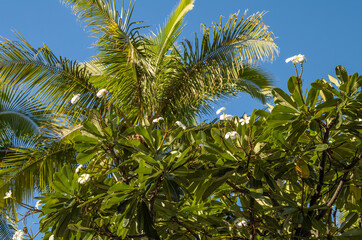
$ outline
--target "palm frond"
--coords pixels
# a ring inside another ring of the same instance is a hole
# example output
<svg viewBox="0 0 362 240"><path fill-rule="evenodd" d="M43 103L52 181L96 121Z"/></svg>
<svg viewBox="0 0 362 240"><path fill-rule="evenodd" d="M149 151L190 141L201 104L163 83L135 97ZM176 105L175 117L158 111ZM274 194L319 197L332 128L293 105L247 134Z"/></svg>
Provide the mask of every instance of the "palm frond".
<svg viewBox="0 0 362 240"><path fill-rule="evenodd" d="M183 26L182 26L185 15L191 10L193 9L194 5L194 0L181 0L179 4L175 10L168 19L163 28L159 33L156 39L156 43L153 45L157 48L155 50L156 60L155 64L156 70L159 64L173 45L180 34Z"/></svg>
<svg viewBox="0 0 362 240"><path fill-rule="evenodd" d="M24 135L29 134L38 134L41 130L40 126L44 125L47 122L54 117L49 110L47 110L45 105L38 100L31 96L31 91L23 89L19 86L15 86L11 87L8 85L3 85L0 89L3 94L7 96L6 98L0 98L0 130L5 129L9 126L13 130L16 136Z"/></svg>
<svg viewBox="0 0 362 240"><path fill-rule="evenodd" d="M144 26L136 27L137 22L131 22L131 18L134 5L131 1L127 10L122 6L121 15L116 9L115 1L105 0L64 0L63 2L72 6L74 12L89 26L90 26L98 39L94 46L100 51L95 60L104 68L104 76L93 78L93 83L98 86L102 86L112 93L107 102L114 104L123 110L134 123L141 114L143 108L142 95L140 88L142 76L137 74L138 68L145 72L152 71L150 65L147 61L147 53L146 48L150 43L143 37L139 34L139 30ZM128 106L132 106L131 111Z"/></svg>
<svg viewBox="0 0 362 240"><path fill-rule="evenodd" d="M74 109L80 106L84 108L93 106L99 102L95 96L97 91L89 81L90 75L86 68L77 62L62 58L57 58L45 45L41 48L35 49L18 33L19 42L3 39L0 43L0 83L12 86L21 83L23 87L37 92L36 98L42 99L54 112L61 113L67 115L74 113ZM81 99L77 105L71 105L70 101L74 94L82 94ZM76 120L80 115L78 111L76 116L73 116Z"/></svg>
<svg viewBox="0 0 362 240"><path fill-rule="evenodd" d="M13 229L11 227L8 223L5 217L2 217L4 216L0 214L0 238L4 240L11 240L14 233Z"/></svg>
<svg viewBox="0 0 362 240"><path fill-rule="evenodd" d="M93 32L98 33L108 31L107 28L119 29L126 33L128 29L132 11L128 12L125 16L119 14L119 13L116 9L116 4L114 0L62 0L63 3L67 5L72 7L73 12L77 15L79 19L83 20L86 24L86 25L91 27ZM134 5L130 1L130 9L133 9Z"/></svg>
<svg viewBox="0 0 362 240"><path fill-rule="evenodd" d="M245 13L239 20L237 14L231 15L224 27L221 20L219 25L215 23L211 28L203 27L203 35L200 41L195 33L194 43L188 40L183 40L181 49L174 47L174 52L177 52L173 65L179 60L178 67L171 72L167 66L163 66L168 72L169 77L165 75L157 87L160 89L159 94L161 102L158 106L155 116L173 112L170 108L186 100L192 103L195 109L194 114L199 108L194 105L200 100L202 104L199 107L207 102L215 101L223 96L227 97L235 95L240 92L246 92L259 99L265 102L265 96L260 92L264 89L270 87L271 81L269 76L249 64L268 59L273 59L278 50L271 36L272 32L268 31L262 21L263 12L246 18Z"/></svg>
<svg viewBox="0 0 362 240"><path fill-rule="evenodd" d="M0 163L0 195L3 194L11 188L17 200L21 201L23 200L27 201L32 197L35 189L47 191L53 180L53 174L66 164L75 164L75 151L72 145L64 143L61 141L47 140L49 141L44 140L41 142L35 140L37 146L31 147L23 147L11 148L2 159Z"/></svg>

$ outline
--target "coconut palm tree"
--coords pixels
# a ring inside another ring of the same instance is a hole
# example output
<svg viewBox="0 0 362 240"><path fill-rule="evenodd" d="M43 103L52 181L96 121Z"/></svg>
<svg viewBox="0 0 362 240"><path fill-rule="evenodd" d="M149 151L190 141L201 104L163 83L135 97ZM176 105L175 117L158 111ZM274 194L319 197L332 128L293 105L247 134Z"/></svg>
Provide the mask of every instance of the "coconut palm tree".
<svg viewBox="0 0 362 240"><path fill-rule="evenodd" d="M34 172L33 175L28 174L29 179L23 179L21 164L14 162L9 163L7 157L21 148L25 148L34 147L43 140L43 137L56 129L51 125L53 116L49 110L46 109L45 105L31 95L30 91L26 89L22 89L21 86L14 86L4 85L0 87L0 177L0 189L8 190L10 185L18 185L18 187L27 185L26 189L34 190ZM14 205L5 205L5 201L2 196L0 199L0 233L1 239L12 239L13 230L14 224L9 224L8 219L3 218L4 214L10 215L14 216ZM21 198L25 191L16 191L17 195ZM14 177L11 182L9 175ZM14 223L16 218L10 221Z"/></svg>
<svg viewBox="0 0 362 240"><path fill-rule="evenodd" d="M271 86L271 77L256 66L258 62L273 59L278 51L271 33L262 21L263 13L254 14L250 16L235 14L231 15L224 24L221 20L209 27L203 25L201 36L195 34L192 40L180 40L185 15L194 7L194 0L181 0L177 7L160 29L148 36L142 35L139 30L145 31L146 27L140 21L131 21L134 5L132 1L126 9L122 4L122 11L117 11L115 0L63 0L64 4L71 6L75 14L89 27L91 32L97 39L94 46L98 49L98 53L88 62L82 63L62 57L58 57L45 45L36 49L17 32L18 40L14 41L4 38L0 43L0 84L16 85L20 84L30 91L37 91L37 97L47 104L47 108L56 114L61 126L56 133L50 136L42 134L42 141L35 140L34 147L20 150L8 160L6 167L12 170L1 171L3 183L0 187L0 193L5 191L1 186L11 185L29 196L34 186L46 189L52 174L62 164L67 164L74 159L75 152L71 144L65 140L63 128L71 129L68 133L90 114L92 107L106 110L112 109L130 126L139 124L143 120L151 121L162 115L170 125L179 120L189 124L195 123L197 116L209 113L211 109L210 104L220 99L235 96L242 91L265 102L265 96L262 92ZM107 89L108 93L104 98L96 98L97 92L101 89ZM39 179L35 182L33 177L34 173L40 173ZM79 96L79 101L70 101L75 96ZM24 179L33 179L26 183Z"/></svg>

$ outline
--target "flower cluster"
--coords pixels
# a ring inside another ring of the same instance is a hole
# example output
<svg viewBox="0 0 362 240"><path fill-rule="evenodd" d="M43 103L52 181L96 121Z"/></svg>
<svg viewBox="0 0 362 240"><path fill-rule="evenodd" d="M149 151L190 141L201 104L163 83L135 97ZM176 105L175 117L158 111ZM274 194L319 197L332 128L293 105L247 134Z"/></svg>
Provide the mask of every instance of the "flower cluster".
<svg viewBox="0 0 362 240"><path fill-rule="evenodd" d="M225 139L231 138L229 139L235 139L239 134L235 131L231 131L233 132L227 132L225 135Z"/></svg>
<svg viewBox="0 0 362 240"><path fill-rule="evenodd" d="M20 230L17 230L14 234L12 238L12 240L23 240L24 236L24 232Z"/></svg>
<svg viewBox="0 0 362 240"><path fill-rule="evenodd" d="M233 116L228 114L222 113L224 114L220 115L220 120L225 121L223 120L231 121L233 118ZM216 114L220 114L227 109L224 107L222 107L216 111Z"/></svg>
<svg viewBox="0 0 362 240"><path fill-rule="evenodd" d="M186 130L186 126L182 123L180 121L176 121L176 124L184 130Z"/></svg>
<svg viewBox="0 0 362 240"><path fill-rule="evenodd" d="M294 64L299 64L299 63L301 64L305 62L307 62L307 60L304 55L298 54L300 55L296 55L292 57L286 59L285 62L287 63L291 61Z"/></svg>
<svg viewBox="0 0 362 240"><path fill-rule="evenodd" d="M101 89L97 92L96 96L99 98L101 98L107 94L109 92L105 89ZM71 104L75 104L76 103L80 100L80 94L75 94L71 100Z"/></svg>
<svg viewBox="0 0 362 240"><path fill-rule="evenodd" d="M220 120L224 120L231 121L233 118L233 116L228 114L224 114L224 112L221 116L220 114Z"/></svg>
<svg viewBox="0 0 362 240"><path fill-rule="evenodd" d="M2 198L4 199L12 198L12 192L10 189L9 191L5 193L5 197Z"/></svg>

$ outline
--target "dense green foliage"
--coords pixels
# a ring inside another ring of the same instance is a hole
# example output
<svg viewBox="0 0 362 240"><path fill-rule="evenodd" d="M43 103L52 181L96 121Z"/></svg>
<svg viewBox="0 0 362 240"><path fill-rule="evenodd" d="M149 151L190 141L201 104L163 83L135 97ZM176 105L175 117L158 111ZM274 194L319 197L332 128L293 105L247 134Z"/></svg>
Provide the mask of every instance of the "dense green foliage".
<svg viewBox="0 0 362 240"><path fill-rule="evenodd" d="M356 74L348 76L344 68L339 65L336 69L337 78L329 77L332 84L325 80L315 80L305 95L300 92L302 82L299 76L288 79L289 94L277 88L272 90L275 105L270 112L259 110L254 110L249 119L236 117L229 121L218 121L188 127L184 130L176 124L170 125L161 120L157 123L149 123L146 119L137 126L128 127L112 107L103 111L92 109L92 117L86 120L81 128L67 137L67 143L73 145L78 153L75 160L83 165L76 170L68 165L54 175L54 192L44 193L41 226L48 235L55 234L56 239L138 239L145 237L152 239L330 239L358 239L362 236L361 223L361 186L362 162L361 127L361 91L362 78Z"/></svg>
<svg viewBox="0 0 362 240"><path fill-rule="evenodd" d="M193 7L194 0L182 0L166 21L163 27L146 35L139 33L148 30L141 21L132 21L133 3L117 12L116 1L108 0L62 0L64 4L71 7L73 11L87 26L96 40L95 45L98 52L89 62L82 63L57 56L45 45L39 48L33 46L17 32L18 40L14 41L4 38L0 42L0 84L13 87L21 84L28 93L35 93L46 105L54 117L47 122L53 130L49 132L40 131L40 137L31 138L31 144L25 141L17 156L0 160L0 196L11 189L18 201L29 198L35 190L47 191L51 185L54 173L64 165L75 164L74 157L75 151L72 145L64 144L62 139L80 126L83 121L92 113L92 108L105 110L110 107L129 127L137 125L145 119L151 121L160 116L167 116L168 126L177 120L190 124L195 124L197 116L211 111L210 103L245 92L265 102L263 91L271 87L271 78L256 66L249 64L273 59L278 50L272 36L262 19L263 13L255 14L250 16L233 14L224 22L216 23L209 27L204 26L200 37L195 34L192 40L181 40L180 35L183 29L185 16ZM106 101L97 97L97 92L101 89L108 89ZM80 97L77 104L71 104L71 100L75 95ZM0 197L0 206L4 206L4 202Z"/></svg>
<svg viewBox="0 0 362 240"><path fill-rule="evenodd" d="M111 0L64 0L87 25L97 38L95 45L100 52L89 62L81 64L55 55L45 46L36 50L19 34L19 41L4 39L0 42L0 83L14 86L25 85L29 92L36 91L40 99L48 104L48 109L34 101L24 102L20 95L14 95L13 101L4 95L0 96L2 101L17 103L26 115L10 114L0 120L16 130L12 125L22 126L21 132L13 132L14 136L41 130L35 137L18 144L3 141L2 150L8 151L0 160L0 194L13 190L6 199L0 198L0 204L8 215L14 215L14 206L37 189L42 192L41 210L22 204L30 213L41 212L40 228L47 239L54 235L56 239L307 239L360 239L362 234L361 199L362 152L361 141L362 115L361 92L362 78L356 74L349 76L341 65L336 68L336 77L314 81L309 90L303 93L301 74L290 78L287 83L289 94L278 88L271 90L275 104L269 111L254 110L250 117L244 116L198 124L194 121L199 114L210 113L210 103L224 97L229 97L243 91L265 102L263 91L270 87L270 77L249 63L272 58L278 49L262 20L263 13L247 16L231 15L225 24L221 22L210 27L203 27L202 37L177 42L182 30L184 17L193 7L193 0L182 0L161 29L150 37L141 35L139 22L130 22L133 5L119 13ZM296 67L305 60L303 55L300 60L292 61Z"/></svg>

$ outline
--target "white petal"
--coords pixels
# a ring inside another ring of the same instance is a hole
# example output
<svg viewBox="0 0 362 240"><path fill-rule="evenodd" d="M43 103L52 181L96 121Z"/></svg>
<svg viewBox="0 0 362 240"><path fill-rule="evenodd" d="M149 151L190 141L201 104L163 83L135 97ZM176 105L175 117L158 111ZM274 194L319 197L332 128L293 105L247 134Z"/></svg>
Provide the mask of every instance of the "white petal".
<svg viewBox="0 0 362 240"><path fill-rule="evenodd" d="M82 164L77 167L75 172L78 173L83 166Z"/></svg>
<svg viewBox="0 0 362 240"><path fill-rule="evenodd" d="M89 181L90 179L90 175L88 174L83 174L78 178L78 182L81 184L83 184Z"/></svg>
<svg viewBox="0 0 362 240"><path fill-rule="evenodd" d="M221 112L226 110L226 108L224 107L222 107L216 111L216 114L220 114Z"/></svg>
<svg viewBox="0 0 362 240"><path fill-rule="evenodd" d="M100 98L104 96L104 95L108 93L109 92L105 89L102 89L97 92L97 97Z"/></svg>
<svg viewBox="0 0 362 240"><path fill-rule="evenodd" d="M38 209L39 209L40 205L41 206L43 205L39 203L42 201L40 200L36 202L35 208Z"/></svg>
<svg viewBox="0 0 362 240"><path fill-rule="evenodd" d="M226 118L224 119L229 121L233 119L233 116L231 115L227 115L224 117Z"/></svg>
<svg viewBox="0 0 362 240"><path fill-rule="evenodd" d="M71 104L74 104L80 100L80 94L76 94L76 96L75 94L71 100Z"/></svg>
<svg viewBox="0 0 362 240"><path fill-rule="evenodd" d="M186 130L186 126L182 123L180 121L176 121L176 124L184 130Z"/></svg>

